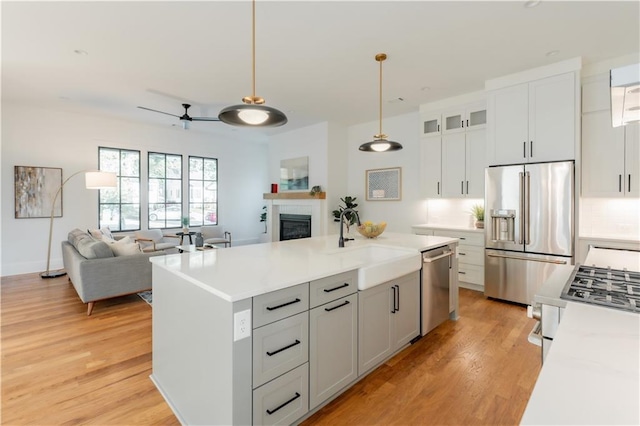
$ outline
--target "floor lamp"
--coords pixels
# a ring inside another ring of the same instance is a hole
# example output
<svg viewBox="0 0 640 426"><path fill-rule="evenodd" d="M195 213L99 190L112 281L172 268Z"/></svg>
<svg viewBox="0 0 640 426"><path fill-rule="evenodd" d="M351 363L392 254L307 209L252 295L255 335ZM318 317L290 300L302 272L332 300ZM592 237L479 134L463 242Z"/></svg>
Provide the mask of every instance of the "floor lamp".
<svg viewBox="0 0 640 426"><path fill-rule="evenodd" d="M63 187L70 179L79 174L85 173L85 183L87 189L96 189L113 188L117 186L117 181L115 173L90 170L83 170L75 173L68 177L60 186L53 199L51 211L47 259L47 264L46 271L39 275L43 278L53 278L65 275L67 274L64 270L50 271L50 261L53 225L54 221L55 205L57 199L61 192Z"/></svg>

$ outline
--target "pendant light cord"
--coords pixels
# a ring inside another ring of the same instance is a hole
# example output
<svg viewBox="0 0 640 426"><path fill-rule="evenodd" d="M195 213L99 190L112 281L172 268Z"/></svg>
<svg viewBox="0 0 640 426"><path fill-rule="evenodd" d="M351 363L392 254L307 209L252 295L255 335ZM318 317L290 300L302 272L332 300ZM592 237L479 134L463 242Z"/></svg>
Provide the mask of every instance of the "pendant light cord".
<svg viewBox="0 0 640 426"><path fill-rule="evenodd" d="M380 73L379 84L379 122L380 120L379 127L379 135L382 135L382 83L382 60L379 61L380 66L380 70L379 75Z"/></svg>
<svg viewBox="0 0 640 426"><path fill-rule="evenodd" d="M255 100L256 93L256 66L255 61L256 53L256 46L255 48L256 41L255 32L256 34L255 25L255 20L256 0L253 0L252 3L252 89L253 87L252 95Z"/></svg>

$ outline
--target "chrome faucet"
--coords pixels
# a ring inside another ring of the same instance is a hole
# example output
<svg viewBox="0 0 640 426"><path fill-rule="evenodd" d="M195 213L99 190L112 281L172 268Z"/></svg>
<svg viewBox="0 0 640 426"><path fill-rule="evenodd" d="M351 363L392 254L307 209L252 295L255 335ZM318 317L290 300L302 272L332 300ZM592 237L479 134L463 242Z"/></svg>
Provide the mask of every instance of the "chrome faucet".
<svg viewBox="0 0 640 426"><path fill-rule="evenodd" d="M350 208L345 208L340 214L340 230L339 243L339 247L344 247L344 244L345 240L343 236L343 221L345 213L350 212L356 215L357 222L358 226L361 225L358 213L354 210Z"/></svg>

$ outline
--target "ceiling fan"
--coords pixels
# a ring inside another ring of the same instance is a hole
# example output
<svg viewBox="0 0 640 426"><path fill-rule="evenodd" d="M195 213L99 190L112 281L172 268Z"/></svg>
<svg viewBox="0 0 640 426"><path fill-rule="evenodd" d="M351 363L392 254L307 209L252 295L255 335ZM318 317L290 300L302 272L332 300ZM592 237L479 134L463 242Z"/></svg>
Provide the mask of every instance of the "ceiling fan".
<svg viewBox="0 0 640 426"><path fill-rule="evenodd" d="M184 103L181 105L184 107L185 111L182 116L153 109L141 106L137 107L141 109L163 114L168 115L179 118L183 125L183 128L185 129L189 128L187 126L188 122L195 121L208 121L217 122L221 120L217 117L193 117L188 114L188 110L192 105Z"/></svg>

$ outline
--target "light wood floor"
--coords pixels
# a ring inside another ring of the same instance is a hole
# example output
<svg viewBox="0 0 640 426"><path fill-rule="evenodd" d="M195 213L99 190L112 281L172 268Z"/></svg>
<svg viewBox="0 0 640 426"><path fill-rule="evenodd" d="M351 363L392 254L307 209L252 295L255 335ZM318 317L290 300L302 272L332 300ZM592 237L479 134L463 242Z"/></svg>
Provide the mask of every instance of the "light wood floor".
<svg viewBox="0 0 640 426"><path fill-rule="evenodd" d="M1 290L2 397L1 422L7 425L26 425L89 424L94 425L179 424L149 378L151 371L151 307L134 295L97 303L90 318L66 277L42 281L36 273L2 279ZM481 293L461 289L460 318L457 322L449 321L386 363L306 421L304 425L439 424L518 424L540 369L539 348L528 343L526 337L533 325L522 307L485 299Z"/></svg>

